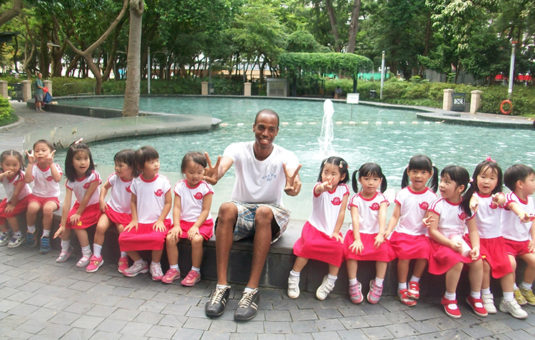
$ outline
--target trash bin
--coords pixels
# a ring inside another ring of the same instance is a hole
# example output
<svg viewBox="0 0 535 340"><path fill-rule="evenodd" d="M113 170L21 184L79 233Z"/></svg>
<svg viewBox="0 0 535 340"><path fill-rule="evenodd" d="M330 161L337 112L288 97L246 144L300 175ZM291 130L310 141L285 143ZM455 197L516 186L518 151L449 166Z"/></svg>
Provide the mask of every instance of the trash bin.
<svg viewBox="0 0 535 340"><path fill-rule="evenodd" d="M452 95L452 111L458 111L462 112L466 111L466 93L455 93L455 91Z"/></svg>
<svg viewBox="0 0 535 340"><path fill-rule="evenodd" d="M372 99L377 97L377 93L376 90L370 90L369 93L369 97Z"/></svg>
<svg viewBox="0 0 535 340"><path fill-rule="evenodd" d="M22 88L22 83L11 83L13 84L8 84L8 94L11 98L11 100L16 100L20 102L23 101Z"/></svg>

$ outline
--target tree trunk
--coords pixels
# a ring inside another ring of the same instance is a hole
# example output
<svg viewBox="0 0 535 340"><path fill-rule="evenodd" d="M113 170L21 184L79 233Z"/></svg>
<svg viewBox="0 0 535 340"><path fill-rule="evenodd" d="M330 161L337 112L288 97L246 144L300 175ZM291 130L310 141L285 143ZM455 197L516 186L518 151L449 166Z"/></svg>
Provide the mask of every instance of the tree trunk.
<svg viewBox="0 0 535 340"><path fill-rule="evenodd" d="M358 21L360 14L361 0L354 0L352 12L350 25L349 29L348 40L347 53L354 53L355 49L356 41L356 37L358 30L358 26L359 22Z"/></svg>
<svg viewBox="0 0 535 340"><path fill-rule="evenodd" d="M123 112L123 116L137 116L139 111L140 79L140 56L141 48L142 26L142 17L144 8L144 4L143 0L130 0L130 22L128 51L127 62L127 76Z"/></svg>
<svg viewBox="0 0 535 340"><path fill-rule="evenodd" d="M2 13L0 15L0 26L1 26L20 14L22 11L23 4L23 0L13 0L13 3L12 8L6 10Z"/></svg>
<svg viewBox="0 0 535 340"><path fill-rule="evenodd" d="M333 36L335 41L334 44L334 48L336 52L340 52L340 45L339 41L340 41L339 35L337 27L335 14L334 9L332 5L332 1L330 0L326 0L326 5L330 23Z"/></svg>

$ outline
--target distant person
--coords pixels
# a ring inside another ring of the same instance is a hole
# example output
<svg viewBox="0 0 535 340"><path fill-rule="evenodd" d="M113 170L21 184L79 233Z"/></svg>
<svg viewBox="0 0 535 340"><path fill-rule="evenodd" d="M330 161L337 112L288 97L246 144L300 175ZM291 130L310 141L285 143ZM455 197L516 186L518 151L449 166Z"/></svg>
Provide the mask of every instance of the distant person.
<svg viewBox="0 0 535 340"><path fill-rule="evenodd" d="M337 86L335 90L334 97L334 99L340 99L342 97L343 93L343 91L340 86Z"/></svg>
<svg viewBox="0 0 535 340"><path fill-rule="evenodd" d="M42 79L42 75L39 71L37 74L37 78L34 83L35 89L34 88L35 107L35 111L40 112L44 111L42 110L44 94L43 87L44 89L44 83Z"/></svg>
<svg viewBox="0 0 535 340"><path fill-rule="evenodd" d="M281 205L282 191L291 196L296 196L300 193L301 183L298 174L300 167L296 154L272 143L279 132L279 115L272 110L264 109L257 113L253 127L255 142L245 142L233 143L226 148L223 155L212 168L210 160L205 179L214 184L235 164L236 179L232 195L232 201L222 204L219 210L216 231L217 285L205 307L206 315L210 317L222 316L231 291L227 281L228 261L233 241L249 238L253 238L254 246L250 276L234 316L235 320L240 321L250 320L256 316L259 302L258 284L271 243L278 239L285 230L289 220L289 211Z"/></svg>

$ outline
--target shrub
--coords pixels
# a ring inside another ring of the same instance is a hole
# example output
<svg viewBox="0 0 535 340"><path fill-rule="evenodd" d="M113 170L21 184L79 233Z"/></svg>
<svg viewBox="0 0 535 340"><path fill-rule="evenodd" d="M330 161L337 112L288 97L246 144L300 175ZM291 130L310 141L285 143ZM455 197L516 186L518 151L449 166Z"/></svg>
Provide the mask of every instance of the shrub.
<svg viewBox="0 0 535 340"><path fill-rule="evenodd" d="M6 125L11 123L17 120L17 117L13 114L13 110L8 100L8 99L0 97L0 126Z"/></svg>

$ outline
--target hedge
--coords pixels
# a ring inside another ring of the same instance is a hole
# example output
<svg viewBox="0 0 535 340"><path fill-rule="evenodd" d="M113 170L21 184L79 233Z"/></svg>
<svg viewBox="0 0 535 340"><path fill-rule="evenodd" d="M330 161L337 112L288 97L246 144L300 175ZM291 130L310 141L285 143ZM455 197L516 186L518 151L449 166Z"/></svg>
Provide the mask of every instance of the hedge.
<svg viewBox="0 0 535 340"><path fill-rule="evenodd" d="M7 98L0 97L0 126L6 125L16 121L18 117L13 114L13 110Z"/></svg>

